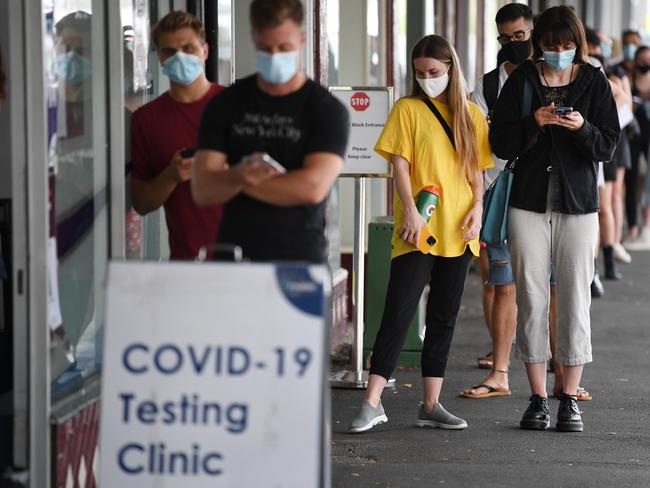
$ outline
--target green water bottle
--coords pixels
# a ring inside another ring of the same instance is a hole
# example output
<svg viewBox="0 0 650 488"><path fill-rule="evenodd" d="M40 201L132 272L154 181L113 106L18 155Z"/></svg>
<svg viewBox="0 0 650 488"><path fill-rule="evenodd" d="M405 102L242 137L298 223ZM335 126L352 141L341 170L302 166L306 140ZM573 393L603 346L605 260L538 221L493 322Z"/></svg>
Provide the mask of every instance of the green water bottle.
<svg viewBox="0 0 650 488"><path fill-rule="evenodd" d="M428 223L432 215L440 200L440 190L437 186L433 185L423 188L419 195L416 203L416 207L419 213L425 220ZM418 249L423 253L427 254L435 244L437 241L430 232L427 226L423 226L420 231L417 244Z"/></svg>

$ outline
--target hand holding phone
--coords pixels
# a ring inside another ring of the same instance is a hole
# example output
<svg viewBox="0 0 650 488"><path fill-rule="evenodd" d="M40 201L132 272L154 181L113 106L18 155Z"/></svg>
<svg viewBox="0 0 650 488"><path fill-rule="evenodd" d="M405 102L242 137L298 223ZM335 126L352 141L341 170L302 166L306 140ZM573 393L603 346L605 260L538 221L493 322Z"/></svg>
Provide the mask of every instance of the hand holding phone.
<svg viewBox="0 0 650 488"><path fill-rule="evenodd" d="M194 157L195 154L197 150L196 148L191 148L187 149L188 148L181 150L180 154L181 158L185 159Z"/></svg>
<svg viewBox="0 0 650 488"><path fill-rule="evenodd" d="M555 115L562 117L564 117L568 115L573 112L573 107L567 106L564 106L560 107L556 107L554 110Z"/></svg>
<svg viewBox="0 0 650 488"><path fill-rule="evenodd" d="M281 174L285 174L287 172L285 168L267 153L254 153L243 157L242 162L256 161L261 163L266 164L272 167Z"/></svg>
<svg viewBox="0 0 650 488"><path fill-rule="evenodd" d="M574 111L572 107L559 107L569 110L569 112L562 115L558 114L558 118L556 124L569 130L570 131L575 132L579 130L584 124L584 119L578 111Z"/></svg>

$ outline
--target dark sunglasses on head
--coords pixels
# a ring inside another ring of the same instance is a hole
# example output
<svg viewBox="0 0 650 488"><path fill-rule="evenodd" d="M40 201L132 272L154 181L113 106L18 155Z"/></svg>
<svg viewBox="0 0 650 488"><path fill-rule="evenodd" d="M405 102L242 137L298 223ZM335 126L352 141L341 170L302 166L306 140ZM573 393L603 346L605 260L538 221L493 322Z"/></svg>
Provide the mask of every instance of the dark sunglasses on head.
<svg viewBox="0 0 650 488"><path fill-rule="evenodd" d="M650 65L644 65L642 66L636 66L635 69L641 73L644 74L650 72Z"/></svg>

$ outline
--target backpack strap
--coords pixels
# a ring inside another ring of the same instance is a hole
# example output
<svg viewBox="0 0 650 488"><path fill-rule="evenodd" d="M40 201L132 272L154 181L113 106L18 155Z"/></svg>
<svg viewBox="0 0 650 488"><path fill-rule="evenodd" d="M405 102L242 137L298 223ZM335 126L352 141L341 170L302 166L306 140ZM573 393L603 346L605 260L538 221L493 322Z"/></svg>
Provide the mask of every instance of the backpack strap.
<svg viewBox="0 0 650 488"><path fill-rule="evenodd" d="M453 133L451 129L445 120L442 115L432 102L431 102L428 97L422 99L423 101L439 121L442 127L446 133L452 146L455 152L456 149L454 137Z"/></svg>
<svg viewBox="0 0 650 488"><path fill-rule="evenodd" d="M488 114L491 116L497 101L499 85L499 66L483 76L482 83L483 93L488 110Z"/></svg>

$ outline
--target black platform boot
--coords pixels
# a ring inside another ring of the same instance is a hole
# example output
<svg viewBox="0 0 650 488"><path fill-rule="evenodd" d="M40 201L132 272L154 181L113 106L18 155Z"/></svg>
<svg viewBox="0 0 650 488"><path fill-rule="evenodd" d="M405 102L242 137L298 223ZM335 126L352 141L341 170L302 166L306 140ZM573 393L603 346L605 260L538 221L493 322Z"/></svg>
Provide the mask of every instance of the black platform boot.
<svg viewBox="0 0 650 488"><path fill-rule="evenodd" d="M538 395L534 395L530 397L530 403L527 409L524 413L520 422L520 428L532 430L547 430L550 426L550 417L547 399Z"/></svg>
<svg viewBox="0 0 650 488"><path fill-rule="evenodd" d="M583 432L583 424L581 414L576 397L575 397L562 393L559 397L560 401L557 416L556 430L562 432Z"/></svg>

